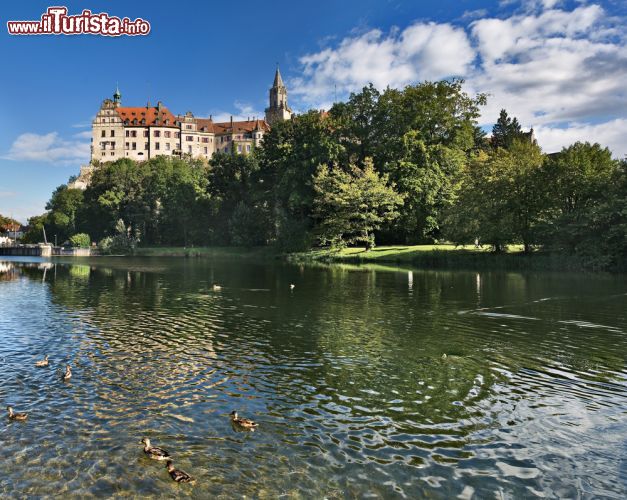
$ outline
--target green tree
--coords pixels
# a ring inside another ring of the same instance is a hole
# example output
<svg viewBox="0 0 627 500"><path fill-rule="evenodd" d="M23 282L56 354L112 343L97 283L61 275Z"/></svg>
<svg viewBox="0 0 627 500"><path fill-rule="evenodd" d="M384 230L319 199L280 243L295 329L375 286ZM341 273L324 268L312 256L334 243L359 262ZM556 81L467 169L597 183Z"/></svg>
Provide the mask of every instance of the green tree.
<svg viewBox="0 0 627 500"><path fill-rule="evenodd" d="M22 242L32 244L37 243L44 242L44 230L48 222L48 214L43 214L28 218L27 230L23 237ZM47 238L50 243L50 236L47 232Z"/></svg>
<svg viewBox="0 0 627 500"><path fill-rule="evenodd" d="M447 227L445 234L454 241L460 243L468 243L478 238L483 242L491 244L496 251L502 251L509 243L523 243L527 253L539 239L539 225L549 208L550 202L542 170L543 158L540 148L535 144L528 141L515 140L509 150L500 148L487 153L482 152L473 157L468 169L464 173L461 187L455 203L448 209Z"/></svg>
<svg viewBox="0 0 627 500"><path fill-rule="evenodd" d="M69 240L72 247L77 248L89 248L91 244L91 240L88 234L84 233L78 233L72 236L71 236Z"/></svg>
<svg viewBox="0 0 627 500"><path fill-rule="evenodd" d="M492 130L492 138L491 145L495 148L499 148L499 147L507 149L511 147L514 141L522 139L523 133L520 125L516 117L512 118L509 117L505 109L502 109L498 119Z"/></svg>
<svg viewBox="0 0 627 500"><path fill-rule="evenodd" d="M621 227L620 216L623 210L621 206L625 198L619 187L624 185L624 163L612 159L611 152L598 144L594 144L578 142L555 154L549 156L545 170L547 178L552 186L553 211L546 225L544 239L545 243L555 248L573 253L598 254L603 245L601 244L611 232L616 236L615 230ZM612 228L608 222L615 219L616 224Z"/></svg>
<svg viewBox="0 0 627 500"><path fill-rule="evenodd" d="M344 155L344 149L338 140L334 129L333 120L317 111L311 111L302 115L295 116L291 120L277 124L264 138L260 159L259 197L264 200L270 212L270 219L272 223L271 239L285 249L289 249L292 245L287 242L299 244L309 240L308 236L313 224L312 216L315 193L313 183L313 178L319 165L331 165L339 161Z"/></svg>
<svg viewBox="0 0 627 500"><path fill-rule="evenodd" d="M68 240L70 236L76 233L80 228L79 214L81 213L84 203L84 194L82 190L69 188L65 185L61 185L54 191L50 200L45 207L48 212L46 228L49 237L52 238L56 235L58 242L63 242Z"/></svg>
<svg viewBox="0 0 627 500"><path fill-rule="evenodd" d="M371 159L366 159L363 170L352 164L348 171L335 167L321 166L313 180L316 196L314 204L314 214L318 221L317 232L323 245L329 243L333 246L341 246L358 242L364 242L367 250L375 246L374 231L380 228L383 223L391 221L398 216L397 207L402 204L402 198L388 182L387 176L380 176L375 170Z"/></svg>

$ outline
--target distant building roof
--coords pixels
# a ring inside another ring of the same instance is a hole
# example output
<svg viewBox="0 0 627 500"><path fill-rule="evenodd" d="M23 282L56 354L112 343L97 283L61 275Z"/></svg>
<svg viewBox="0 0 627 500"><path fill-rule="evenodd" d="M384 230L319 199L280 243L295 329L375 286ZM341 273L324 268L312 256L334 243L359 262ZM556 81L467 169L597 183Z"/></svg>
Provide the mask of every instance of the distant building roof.
<svg viewBox="0 0 627 500"><path fill-rule="evenodd" d="M124 125L129 126L176 126L176 117L164 106L146 106L142 107L117 107L116 110L123 122L129 121ZM145 120L145 124L142 124L142 120ZM137 123L133 122L137 119Z"/></svg>
<svg viewBox="0 0 627 500"><path fill-rule="evenodd" d="M215 134L222 134L244 132L252 132L256 130L264 131L265 132L270 130L270 125L264 120L255 120L239 121L214 123Z"/></svg>

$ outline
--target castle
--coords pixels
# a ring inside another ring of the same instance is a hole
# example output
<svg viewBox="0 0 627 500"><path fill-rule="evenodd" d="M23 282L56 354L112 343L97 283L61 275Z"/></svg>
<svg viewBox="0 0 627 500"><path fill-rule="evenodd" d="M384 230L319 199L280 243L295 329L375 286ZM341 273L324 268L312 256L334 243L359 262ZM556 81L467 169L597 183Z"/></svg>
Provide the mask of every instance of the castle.
<svg viewBox="0 0 627 500"><path fill-rule="evenodd" d="M290 119L292 115L287 99L287 91L277 66L273 84L269 91L269 107L265 109L265 119L252 118L242 121L214 122L211 116L207 118L196 117L189 111L183 115L175 115L160 101L154 106L126 107L122 105L122 95L117 87L113 98L104 100L92 123L91 156L90 165L81 167L81 175L69 186L84 189L88 184L92 171L99 163L115 161L124 158L140 161L144 161L157 156L170 156L179 157L186 156L208 160L217 152L229 153L248 154L257 146L273 124Z"/></svg>

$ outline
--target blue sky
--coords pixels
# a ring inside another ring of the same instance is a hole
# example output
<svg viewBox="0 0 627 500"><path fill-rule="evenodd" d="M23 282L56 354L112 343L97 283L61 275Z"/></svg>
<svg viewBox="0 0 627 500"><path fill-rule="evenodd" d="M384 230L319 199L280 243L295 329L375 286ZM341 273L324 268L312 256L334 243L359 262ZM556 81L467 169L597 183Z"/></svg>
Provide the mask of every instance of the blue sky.
<svg viewBox="0 0 627 500"><path fill-rule="evenodd" d="M52 191L88 161L89 123L103 99L111 95L118 81L125 105L140 105L161 100L174 112L218 117L262 115L276 62L280 64L289 92L290 103L297 111L330 106L336 88L339 98L371 81L381 88L387 85L399 87L424 80L461 76L467 80L467 91L491 93L481 123L489 127L504 106L527 127L534 127L541 145L547 152L587 137L610 147L618 158L627 154L627 46L623 27L627 18L627 2L615 0L598 1L520 0L484 1L319 0L313 3L240 0L236 2L98 2L62 2L73 15L85 9L133 19L140 17L151 22L152 32L146 37L54 36L9 36L6 30L6 20L36 20L53 2L3 2L0 47L4 71L0 86L0 213L23 220L42 211Z"/></svg>

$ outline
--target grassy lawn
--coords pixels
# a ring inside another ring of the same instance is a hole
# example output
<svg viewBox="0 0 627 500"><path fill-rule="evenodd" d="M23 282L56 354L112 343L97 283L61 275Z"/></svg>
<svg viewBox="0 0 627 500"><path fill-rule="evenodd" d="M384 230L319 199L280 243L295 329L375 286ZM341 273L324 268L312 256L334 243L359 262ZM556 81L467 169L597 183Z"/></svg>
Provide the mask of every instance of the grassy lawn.
<svg viewBox="0 0 627 500"><path fill-rule="evenodd" d="M482 254L491 253L491 247L485 245L481 248L475 248L474 245L457 246L450 244L437 244L435 245L421 245L405 246L401 245L385 246L376 247L375 249L367 251L363 248L346 248L337 253L333 257L339 260L346 258L352 260L358 259L361 260L374 261L378 260L385 261L410 261L426 252L454 252L460 254ZM508 248L507 253L517 253L522 251L522 245L513 245Z"/></svg>

